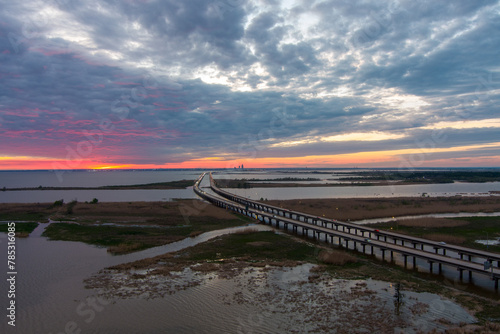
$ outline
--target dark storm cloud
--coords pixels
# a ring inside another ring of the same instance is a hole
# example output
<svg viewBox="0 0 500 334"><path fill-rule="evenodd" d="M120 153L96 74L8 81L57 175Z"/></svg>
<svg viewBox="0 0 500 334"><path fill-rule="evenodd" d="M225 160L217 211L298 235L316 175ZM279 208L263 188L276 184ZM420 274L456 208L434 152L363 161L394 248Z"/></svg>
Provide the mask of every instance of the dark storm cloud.
<svg viewBox="0 0 500 334"><path fill-rule="evenodd" d="M0 13L0 126L3 131L0 155L41 155L63 157L90 133L95 133L103 119L110 119L114 126L93 152L117 163L160 163L213 156L243 157L256 150L261 157L332 154L418 147L418 142L428 137L432 130L417 129L438 122L495 118L498 112L500 81L498 54L500 47L499 5L497 1L455 1L451 2L417 1L370 2L362 1L299 1L287 9L279 1L191 0L74 2L60 0L50 4L2 2ZM402 139L367 142L313 143L292 146L270 146L277 143L354 132L359 133L373 131L404 134ZM435 144L446 147L497 141L495 129L479 128L463 130L447 129L447 140ZM415 107L403 107L385 101L392 94L403 101L409 96L425 103Z"/></svg>

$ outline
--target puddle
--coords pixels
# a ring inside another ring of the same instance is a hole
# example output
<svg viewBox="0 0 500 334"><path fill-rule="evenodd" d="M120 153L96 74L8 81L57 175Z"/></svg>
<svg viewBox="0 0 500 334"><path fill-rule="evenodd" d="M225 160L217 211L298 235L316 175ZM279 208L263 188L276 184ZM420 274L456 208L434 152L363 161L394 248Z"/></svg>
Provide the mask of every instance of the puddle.
<svg viewBox="0 0 500 334"><path fill-rule="evenodd" d="M369 219L350 221L352 223L362 225L381 223L394 221L395 219L400 220L405 220L423 218L449 218L472 217L500 217L500 212L493 212L489 213L479 212L471 213L473 212L462 212L460 213L452 213L432 214L416 215L408 216L390 217Z"/></svg>
<svg viewBox="0 0 500 334"><path fill-rule="evenodd" d="M495 238L497 239L481 240L475 240L476 243L482 244L487 246L492 245L500 245L500 238Z"/></svg>

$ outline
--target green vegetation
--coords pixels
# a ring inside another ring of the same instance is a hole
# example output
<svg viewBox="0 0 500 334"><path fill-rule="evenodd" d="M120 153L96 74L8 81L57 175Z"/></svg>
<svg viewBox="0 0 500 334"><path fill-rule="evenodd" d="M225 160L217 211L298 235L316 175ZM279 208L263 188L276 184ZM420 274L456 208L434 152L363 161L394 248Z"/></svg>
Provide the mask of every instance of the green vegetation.
<svg viewBox="0 0 500 334"><path fill-rule="evenodd" d="M47 204L33 203L20 204L2 203L0 206L0 221L45 221L48 217L60 208L55 208L51 205Z"/></svg>
<svg viewBox="0 0 500 334"><path fill-rule="evenodd" d="M240 233L222 236L207 242L173 253L169 253L152 258L115 266L109 269L123 270L153 268L155 273L170 274L171 271L179 271L186 267L196 264L201 264L198 270L209 271L226 270L212 264L216 263L227 264L235 268L243 268L247 266L293 266L303 263L318 264L311 271L313 277L324 275L339 279L371 279L396 283L401 283L403 289L412 291L434 293L456 301L476 314L481 324L500 320L500 305L489 292L466 285L457 284L441 276L427 274L405 269L393 263L377 261L374 257L360 253L338 249L311 243L300 237L286 234L277 234L271 231L261 232L253 232L249 229ZM331 262L343 262L344 264L328 264Z"/></svg>
<svg viewBox="0 0 500 334"><path fill-rule="evenodd" d="M1 190L6 191L33 190L93 190L91 189L100 190L114 190L147 189L183 189L194 185L194 180L180 180L176 181L165 182L145 184L127 185L106 186L94 187L45 187L41 186L32 188L4 188Z"/></svg>
<svg viewBox="0 0 500 334"><path fill-rule="evenodd" d="M289 236L281 234L277 234L271 231L266 231L262 232L258 232L238 233L225 236L189 248L185 259L193 261L213 261L218 259L241 258L252 261L282 261L286 260L295 261L315 261L316 247L310 244L294 242Z"/></svg>
<svg viewBox="0 0 500 334"><path fill-rule="evenodd" d="M315 178L301 178L285 177L287 178L263 179L217 179L216 183L219 187L226 188L243 188L266 187L286 187L315 186L324 186L329 184L322 184L316 183L312 184L296 183L291 183L289 182L306 181L321 181L321 179Z"/></svg>
<svg viewBox="0 0 500 334"><path fill-rule="evenodd" d="M342 181L400 181L406 183L432 184L433 183L453 183L454 181L479 183L488 182L500 181L500 172L486 171L421 171L417 172L405 171L371 171L367 172L349 172L350 175L356 175L359 177L349 177L341 178Z"/></svg>
<svg viewBox="0 0 500 334"><path fill-rule="evenodd" d="M145 184L129 185L105 186L94 188L96 189L111 189L109 190L118 189L183 189L188 187L193 186L195 181L191 180L180 180L176 181L165 182Z"/></svg>
<svg viewBox="0 0 500 334"><path fill-rule="evenodd" d="M30 234L38 225L38 223L34 222L25 222L21 223L16 223L16 233L25 234ZM8 231L8 223L0 223L0 232L4 232L7 233Z"/></svg>
<svg viewBox="0 0 500 334"><path fill-rule="evenodd" d="M334 175L340 175L345 174L346 176L338 179L342 183L297 183L297 181L322 181L318 178L302 178L290 177L270 179L217 179L216 182L220 187L229 188L277 187L322 187L371 186L389 184L393 185L414 184L434 184L460 182L470 182L479 183L500 181L500 172L492 171L446 171L370 171L338 173Z"/></svg>
<svg viewBox="0 0 500 334"><path fill-rule="evenodd" d="M500 217L460 217L452 220L457 221L464 221L468 223L460 226L453 226L449 227L443 226L434 226L434 224L419 226L405 226L400 224L396 221L383 223L373 224L369 226L379 229L392 229L397 232L425 238L428 236L443 236L443 239L448 236L455 237L459 244L467 247L495 252L500 252L500 245L492 245L488 246L476 243L475 240L481 240L492 239L500 237ZM458 243L452 241L449 243ZM436 238L429 238L434 240Z"/></svg>
<svg viewBox="0 0 500 334"><path fill-rule="evenodd" d="M53 203L51 207L59 207L63 205L64 204L64 200L62 198L61 200L57 200Z"/></svg>
<svg viewBox="0 0 500 334"><path fill-rule="evenodd" d="M70 215L73 214L73 209L77 203L77 202L78 201L75 200L71 201L71 202L67 204L66 209L66 214Z"/></svg>
<svg viewBox="0 0 500 334"><path fill-rule="evenodd" d="M117 254L140 250L165 244L181 240L204 232L247 224L251 220L247 217L242 216L231 219L221 219L217 220L213 219L208 220L197 217L192 218L189 225L183 225L159 227L136 226L85 225L74 223L63 223L51 224L42 234L52 240L78 241L100 246L109 247L108 251Z"/></svg>

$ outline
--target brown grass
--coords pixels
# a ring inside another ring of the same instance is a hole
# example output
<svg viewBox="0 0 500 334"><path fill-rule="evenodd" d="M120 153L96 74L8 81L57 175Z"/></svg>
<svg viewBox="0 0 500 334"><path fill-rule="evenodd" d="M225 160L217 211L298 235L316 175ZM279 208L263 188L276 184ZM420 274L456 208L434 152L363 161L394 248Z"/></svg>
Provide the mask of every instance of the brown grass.
<svg viewBox="0 0 500 334"><path fill-rule="evenodd" d="M422 236L423 238L431 240L440 242L442 241L450 244L454 244L458 245L462 244L466 241L466 237L448 235L446 234L427 234Z"/></svg>
<svg viewBox="0 0 500 334"><path fill-rule="evenodd" d="M140 243L123 243L116 246L112 246L108 247L107 252L114 254L122 254L132 252L137 250L141 248L142 244Z"/></svg>
<svg viewBox="0 0 500 334"><path fill-rule="evenodd" d="M241 229L233 233L236 234L243 235L257 232L259 231L255 228L250 227L242 229Z"/></svg>
<svg viewBox="0 0 500 334"><path fill-rule="evenodd" d="M200 264L191 266L191 269L195 271L204 272L211 272L219 270L220 265L215 263L209 263L205 262Z"/></svg>
<svg viewBox="0 0 500 334"><path fill-rule="evenodd" d="M270 245L272 244L270 242L262 241L256 241L252 242L248 242L247 244L253 246L258 247Z"/></svg>
<svg viewBox="0 0 500 334"><path fill-rule="evenodd" d="M192 238L197 236L203 233L203 231L194 231L190 233L189 236L190 237Z"/></svg>
<svg viewBox="0 0 500 334"><path fill-rule="evenodd" d="M182 200L166 202L100 202L96 204L78 202L72 206L71 214L68 214L68 204L56 207L52 207L52 203L28 203L24 204L12 203L0 203L0 220L29 220L45 222L49 219L65 221L73 220L82 223L94 223L99 222L152 225L180 225L185 224L192 220L229 219L234 219L233 215L226 210L214 206L200 200Z"/></svg>
<svg viewBox="0 0 500 334"><path fill-rule="evenodd" d="M493 212L500 211L500 196L478 197L456 197L407 197L385 198L361 198L319 199L283 200L270 200L265 202L269 204L293 210L309 213L317 216L337 219L347 221L348 219L355 220L425 214L440 213L477 212Z"/></svg>
<svg viewBox="0 0 500 334"><path fill-rule="evenodd" d="M464 226L469 224L470 222L451 219L437 218L418 218L416 219L411 219L399 220L397 221L400 226L413 227L427 227L431 228L442 227L453 227Z"/></svg>
<svg viewBox="0 0 500 334"><path fill-rule="evenodd" d="M347 253L339 251L331 250L322 250L318 255L318 260L323 263L336 265L340 265L340 266L344 265L348 263L355 263L358 261L357 258Z"/></svg>
<svg viewBox="0 0 500 334"><path fill-rule="evenodd" d="M161 202L108 202L95 204L77 203L73 208L73 213L71 217L75 218L79 221L97 221L138 223L156 225L178 225L185 224L186 220L202 218L233 219L235 218L227 211L206 203L199 200L181 200L183 201ZM68 215L63 215L62 219L67 218Z"/></svg>

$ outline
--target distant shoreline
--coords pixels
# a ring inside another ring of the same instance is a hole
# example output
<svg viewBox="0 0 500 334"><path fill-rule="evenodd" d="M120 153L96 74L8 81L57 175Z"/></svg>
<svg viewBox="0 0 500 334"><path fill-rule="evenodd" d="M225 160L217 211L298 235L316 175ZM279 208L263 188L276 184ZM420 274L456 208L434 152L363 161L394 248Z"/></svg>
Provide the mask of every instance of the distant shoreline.
<svg viewBox="0 0 500 334"><path fill-rule="evenodd" d="M38 186L40 187L9 188L3 187L5 188L0 189L2 191L32 191L55 190L121 190L144 189L184 189L194 185L194 180L179 180L181 181L176 181L146 184L126 185L103 186L95 187L50 187Z"/></svg>

